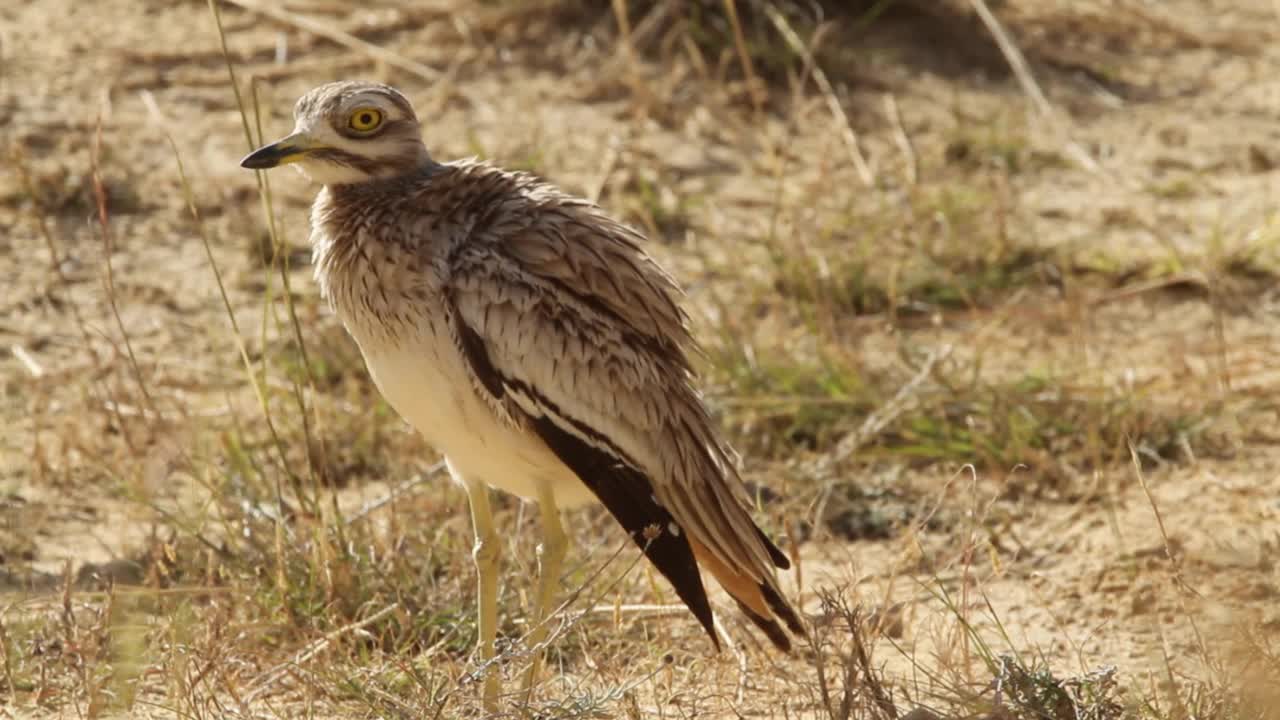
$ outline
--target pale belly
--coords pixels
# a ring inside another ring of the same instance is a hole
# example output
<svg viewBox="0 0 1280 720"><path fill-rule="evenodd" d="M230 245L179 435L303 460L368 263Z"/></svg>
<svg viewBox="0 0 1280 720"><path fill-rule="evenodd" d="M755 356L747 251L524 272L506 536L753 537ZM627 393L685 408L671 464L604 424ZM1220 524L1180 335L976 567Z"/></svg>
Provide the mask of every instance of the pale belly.
<svg viewBox="0 0 1280 720"><path fill-rule="evenodd" d="M367 366L377 386L390 405L407 421L418 430L435 449L445 455L453 469L469 481L478 480L505 491L535 501L539 498L539 486L549 485L558 508L574 507L595 501L595 495L573 474L536 435L505 424L476 393L464 372L461 358L450 343L416 342L394 347L374 347L361 344Z"/></svg>

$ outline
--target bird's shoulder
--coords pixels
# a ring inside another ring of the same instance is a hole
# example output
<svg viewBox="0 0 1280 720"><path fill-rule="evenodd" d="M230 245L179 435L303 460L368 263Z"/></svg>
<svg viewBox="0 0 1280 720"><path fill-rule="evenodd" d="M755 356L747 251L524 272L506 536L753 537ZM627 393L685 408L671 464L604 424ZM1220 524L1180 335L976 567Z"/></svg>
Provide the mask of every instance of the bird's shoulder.
<svg viewBox="0 0 1280 720"><path fill-rule="evenodd" d="M450 171L461 177L454 185L472 187L459 202L475 208L470 213L457 213L466 229L451 241L444 261L451 286L457 291L471 295L476 302L509 303L516 297L524 298L527 311L553 314L560 321L552 325L563 328L563 323L577 318L645 339L659 348L672 352L693 347L686 316L679 303L682 294L677 284L645 250L646 238L593 203L570 194L529 173L507 171L484 162L466 161L450 164Z"/></svg>
<svg viewBox="0 0 1280 720"><path fill-rule="evenodd" d="M317 273L337 277L373 272L381 284L408 283L447 272L447 263L452 251L493 226L495 219L524 203L525 189L534 181L473 159L444 164L433 163L411 174L364 183L323 187L312 204L311 236Z"/></svg>
<svg viewBox="0 0 1280 720"><path fill-rule="evenodd" d="M690 535L729 566L750 568L752 576L767 572L770 557L747 515L747 499L736 469L736 455L719 434L696 386L689 353L696 348L675 282L644 249L644 238L588 201L570 196L533 177L508 178L508 194L489 202L490 213L449 247L445 303L457 347L470 369L474 388L500 415L534 432L599 494L605 492L597 473L628 467L633 501L655 499ZM715 517L705 516L707 507L725 508ZM483 175L494 171L468 168Z"/></svg>

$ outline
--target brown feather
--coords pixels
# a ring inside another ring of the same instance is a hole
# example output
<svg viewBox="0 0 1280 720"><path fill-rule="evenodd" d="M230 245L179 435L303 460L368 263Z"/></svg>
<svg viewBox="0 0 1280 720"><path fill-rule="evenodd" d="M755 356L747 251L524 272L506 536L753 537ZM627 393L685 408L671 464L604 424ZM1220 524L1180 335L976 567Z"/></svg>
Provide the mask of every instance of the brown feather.
<svg viewBox="0 0 1280 720"><path fill-rule="evenodd" d="M691 357L698 352L676 283L643 249L644 237L587 202L536 178L467 159L442 165L430 159L404 97L385 86L346 83L323 86L298 102L298 126L324 137L344 154L308 155L326 185L312 209L314 268L319 287L356 340L387 400L450 460L451 473L541 501L541 484L550 483L557 504L602 501L630 534L656 525L664 539L647 554L672 581L705 628L712 622L695 563L709 570L779 648L787 646L785 628L802 634L799 618L779 592L776 571L790 562L754 523L735 452L723 438L698 388ZM355 138L341 134L349 98L370 96L390 118L377 136Z"/></svg>
<svg viewBox="0 0 1280 720"><path fill-rule="evenodd" d="M784 652L790 652L791 642L776 620L775 615L780 616L792 632L798 635L804 634L795 612L774 588L754 581L748 576L729 567L707 548L696 540L690 539L690 546L700 566L709 572L736 602L747 617L760 628L775 646Z"/></svg>

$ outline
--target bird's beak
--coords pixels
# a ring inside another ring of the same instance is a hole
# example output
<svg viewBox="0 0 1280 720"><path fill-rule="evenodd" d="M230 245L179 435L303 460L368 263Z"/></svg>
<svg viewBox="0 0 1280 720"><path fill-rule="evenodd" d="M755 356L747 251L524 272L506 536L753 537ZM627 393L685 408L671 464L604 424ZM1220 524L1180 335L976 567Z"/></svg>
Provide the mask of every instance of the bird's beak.
<svg viewBox="0 0 1280 720"><path fill-rule="evenodd" d="M245 168L252 169L267 169L296 162L305 158L307 154L321 147L305 132L296 132L280 140L257 149L242 159L240 165Z"/></svg>

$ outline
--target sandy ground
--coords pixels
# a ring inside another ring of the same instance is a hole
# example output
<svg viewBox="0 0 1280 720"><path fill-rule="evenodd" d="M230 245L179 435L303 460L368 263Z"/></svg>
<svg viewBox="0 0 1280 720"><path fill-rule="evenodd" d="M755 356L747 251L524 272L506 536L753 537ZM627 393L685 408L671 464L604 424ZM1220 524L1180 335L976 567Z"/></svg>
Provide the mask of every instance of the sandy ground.
<svg viewBox="0 0 1280 720"><path fill-rule="evenodd" d="M1112 663L1139 685L1158 684L1170 664L1190 676L1207 672L1203 648L1230 648L1244 628L1272 637L1280 630L1280 452L1274 427L1278 296L1266 278L1222 277L1212 304L1202 289L1225 254L1276 260L1275 199L1280 159L1280 23L1270 2L1182 1L1109 9L1144 32L1098 31L1091 6L1020 0L1001 11L1025 45L1054 106L1057 120L1038 117L997 53L911 44L898 24L870 40L863 84L849 88L848 115L882 188L859 199L858 214L899 202L908 166L899 138L905 132L925 174L955 172L939 161L962 140L1006 128L1033 163L991 196L1013 198L1010 228L1079 263L1061 294L1035 292L990 312L945 314L919 337L957 344L958 357L983 351L991 368L1067 366L1168 399L1219 397L1233 410L1215 421L1225 437L1211 457L1169 457L1139 475L1123 464L1097 471L1088 503L1049 498L1002 503L1003 487L1019 476L981 478L951 467L913 468L900 477L949 518L945 533L903 526L891 539L845 542L828 534L801 545L802 598L821 585L848 584L866 605L902 622L877 651L892 673L909 678L922 657L945 662L966 646L945 596L999 652L1013 647L1076 673ZM167 524L155 507L187 507L203 498L200 481L172 471L183 450L213 453L233 418L254 408L206 253L187 209L168 136L177 148L251 354L261 351L261 213L254 177L236 166L248 147L204 3L44 0L0 6L0 143L14 151L0 166L0 424L0 588L9 598L49 591L64 571L129 557ZM679 196L700 197L686 235L655 244L655 254L685 282L700 328L715 326L722 298L759 271L770 226L803 238L838 211L826 185L858 186L837 126L820 100L803 100L761 117L681 108L679 98L640 118L620 82L559 60L538 65L537 28L485 27L486 12L380 5L349 11L326 3L288 4L432 69L430 78L397 69L295 27L229 6L224 12L229 50L242 79L259 76L265 135L286 133L293 98L320 81L357 76L386 78L404 88L420 110L429 145L440 158L479 154L535 168L624 212L623 188L654 172ZM300 266L292 277L313 351L344 372L359 373L359 358L315 293L306 269L306 208L314 189L290 173L273 176L281 228ZM355 508L431 458L428 448L401 427L378 441L398 461L356 469L342 500ZM878 320L857 319L847 327L869 356L890 358L898 332ZM1161 270L1111 286L1082 280L1097 258ZM91 155L101 125L101 174L111 206L111 233L104 239L94 214ZM805 340L785 313L763 315L747 333L756 343ZM329 416L373 417L369 395L343 390L324 405ZM872 486L887 482L854 465L840 478ZM769 484L778 465L749 462L753 478ZM120 432L120 417L163 419ZM889 122L882 99L893 95L902 124ZM140 399L130 352L154 401ZM738 258L741 279L724 277L725 258ZM106 300L108 245L115 307ZM1081 167L1071 148L1079 148L1097 167ZM966 344L984 326L989 346ZM1085 33L1063 40L1073 17ZM1111 74L1087 73L1082 56ZM567 38L548 48L564 58ZM660 73L645 87L662 92Z"/></svg>

